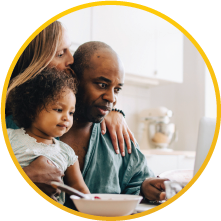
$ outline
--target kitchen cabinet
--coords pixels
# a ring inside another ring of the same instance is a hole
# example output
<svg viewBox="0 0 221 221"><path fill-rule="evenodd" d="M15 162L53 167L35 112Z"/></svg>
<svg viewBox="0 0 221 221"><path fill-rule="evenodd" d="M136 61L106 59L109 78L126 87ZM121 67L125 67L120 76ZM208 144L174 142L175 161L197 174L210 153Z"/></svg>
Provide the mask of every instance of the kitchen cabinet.
<svg viewBox="0 0 221 221"><path fill-rule="evenodd" d="M194 169L195 155L196 154L192 154L188 155L178 155L177 169Z"/></svg>
<svg viewBox="0 0 221 221"><path fill-rule="evenodd" d="M151 149L153 150L141 150L141 151L145 156L147 160L148 165L154 173L156 175L158 175L166 171L181 169L188 170L192 170L194 169L195 157L195 152L193 151L174 151L168 152L170 151L157 150Z"/></svg>
<svg viewBox="0 0 221 221"><path fill-rule="evenodd" d="M177 82L181 83L183 80L183 43L184 39L183 38L183 34L176 28L173 25L159 17L155 20L156 30L156 55L155 53L156 59L156 73L155 73L157 78L160 79Z"/></svg>
<svg viewBox="0 0 221 221"><path fill-rule="evenodd" d="M130 7L109 5L110 6L98 6L80 10L59 19L69 31L72 43L72 51L76 50L77 46L85 42L93 40L96 41L102 41L110 45L119 55L125 67L126 81L136 82L143 84L158 85L159 83L170 82L182 82L183 74L183 34L172 25L163 19L153 14L143 10Z"/></svg>
<svg viewBox="0 0 221 221"><path fill-rule="evenodd" d="M98 7L93 7L92 12L93 27L92 32L92 40L97 40L105 42L111 46L118 53L124 64L126 74L130 76L136 75L142 82L144 77L157 80L163 80L173 82L182 82L183 78L183 34L174 26L163 19L149 12L129 7L121 6L100 6Z"/></svg>
<svg viewBox="0 0 221 221"><path fill-rule="evenodd" d="M139 9L135 9L130 7L118 6L103 6L101 7L94 7L92 16L93 20L92 40L102 41L110 45L119 55L124 64L126 74L134 74L147 77L154 77L155 65L156 65L155 58L154 54L156 49L155 41L153 15L145 11Z"/></svg>
<svg viewBox="0 0 221 221"><path fill-rule="evenodd" d="M153 171L155 175L158 175L163 172L171 170L177 169L178 160L177 156L169 155L155 155L151 154L153 155L146 155L147 165L148 163L149 168Z"/></svg>

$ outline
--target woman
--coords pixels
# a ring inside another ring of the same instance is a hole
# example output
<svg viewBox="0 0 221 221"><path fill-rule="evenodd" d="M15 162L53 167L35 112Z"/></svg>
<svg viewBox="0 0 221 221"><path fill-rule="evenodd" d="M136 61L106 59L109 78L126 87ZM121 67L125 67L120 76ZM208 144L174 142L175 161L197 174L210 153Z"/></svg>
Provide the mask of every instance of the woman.
<svg viewBox="0 0 221 221"><path fill-rule="evenodd" d="M10 91L17 86L22 84L28 80L35 77L39 73L46 67L55 67L58 69L62 70L69 67L74 61L71 53L69 49L70 43L66 32L59 21L55 21L39 33L26 48L19 59L13 71L10 84L6 96L7 100L6 107L6 124L8 128L16 128L16 126L12 120L10 113ZM127 145L128 152L130 153L131 146L130 143L130 138L135 144L135 139L130 131L122 114L112 111L101 124L102 134L106 134L106 125L110 134L115 151L119 154L119 148L123 156L124 154L124 138ZM53 167L48 168L46 164L51 163L45 159L40 157L37 160L24 169L26 173L33 182L48 195L51 195L52 190L49 185L51 180L57 181L61 181L60 177L62 176L60 171ZM49 179L48 174L52 174ZM45 170L43 170L47 167L46 173ZM118 149L118 142L120 144Z"/></svg>

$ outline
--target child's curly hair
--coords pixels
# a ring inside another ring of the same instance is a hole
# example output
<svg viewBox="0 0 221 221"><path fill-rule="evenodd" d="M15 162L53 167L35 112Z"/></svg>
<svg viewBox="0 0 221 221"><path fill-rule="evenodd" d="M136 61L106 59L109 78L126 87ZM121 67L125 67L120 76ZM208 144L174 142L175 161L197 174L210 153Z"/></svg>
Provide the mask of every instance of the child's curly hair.
<svg viewBox="0 0 221 221"><path fill-rule="evenodd" d="M76 95L77 89L77 82L76 78L74 74L70 69L63 71L58 70L55 68L46 68L41 73L19 86L15 88L10 92L8 100L8 104L12 113L13 119L16 124L20 127L29 128L36 117L40 111L47 107L51 102L56 102L60 97L61 91L68 88L72 90Z"/></svg>

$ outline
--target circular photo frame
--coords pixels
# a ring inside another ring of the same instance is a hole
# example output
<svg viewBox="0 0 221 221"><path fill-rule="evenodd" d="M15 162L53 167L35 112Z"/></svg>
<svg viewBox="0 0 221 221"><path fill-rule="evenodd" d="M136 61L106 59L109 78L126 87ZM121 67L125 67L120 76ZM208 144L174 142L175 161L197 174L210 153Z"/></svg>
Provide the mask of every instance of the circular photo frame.
<svg viewBox="0 0 221 221"><path fill-rule="evenodd" d="M53 17L48 20L36 29L26 40L19 50L11 63L10 67L6 76L2 96L2 110L5 110L5 106L6 94L11 75L14 68L20 56L27 46L34 38L39 33L46 27L53 22L73 12L92 7L100 6L115 5L135 8L141 10L151 13L163 19L168 22L174 26L180 31L188 38L198 51L202 57L210 73L213 83L215 91L217 104L217 113L221 112L220 111L220 105L219 86L217 81L216 76L210 61L204 51L200 45L192 35L183 27L177 22L168 16L161 12L147 6L142 5L135 3L131 3L123 1L117 1L113 3L109 1L102 2L95 2L87 3L70 8L61 12L57 14ZM216 126L213 141L207 156L204 162L201 167L196 174L186 186L173 197L162 204L147 211L127 216L120 217L116 217L113 219L120 220L130 220L146 216L156 212L164 208L173 203L189 190L199 178L202 174L207 166L213 154L218 139L221 122L220 116L218 114L217 117ZM2 129L8 151L13 161L15 166L21 175L31 188L43 198L56 207L66 212L83 218L101 220L111 220L113 217L106 217L94 216L75 211L68 208L56 202L49 197L37 188L24 172L18 162L12 150L8 137L6 128L5 115L5 111L2 111L1 115L2 119Z"/></svg>

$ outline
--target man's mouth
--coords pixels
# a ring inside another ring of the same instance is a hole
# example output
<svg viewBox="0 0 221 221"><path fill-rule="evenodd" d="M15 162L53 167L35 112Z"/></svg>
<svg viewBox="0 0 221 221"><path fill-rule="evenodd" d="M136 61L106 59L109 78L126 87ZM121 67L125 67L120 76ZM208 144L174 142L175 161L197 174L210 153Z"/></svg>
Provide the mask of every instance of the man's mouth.
<svg viewBox="0 0 221 221"><path fill-rule="evenodd" d="M100 114L101 115L105 115L112 110L110 109L112 108L105 106L98 106L96 107L98 111Z"/></svg>

